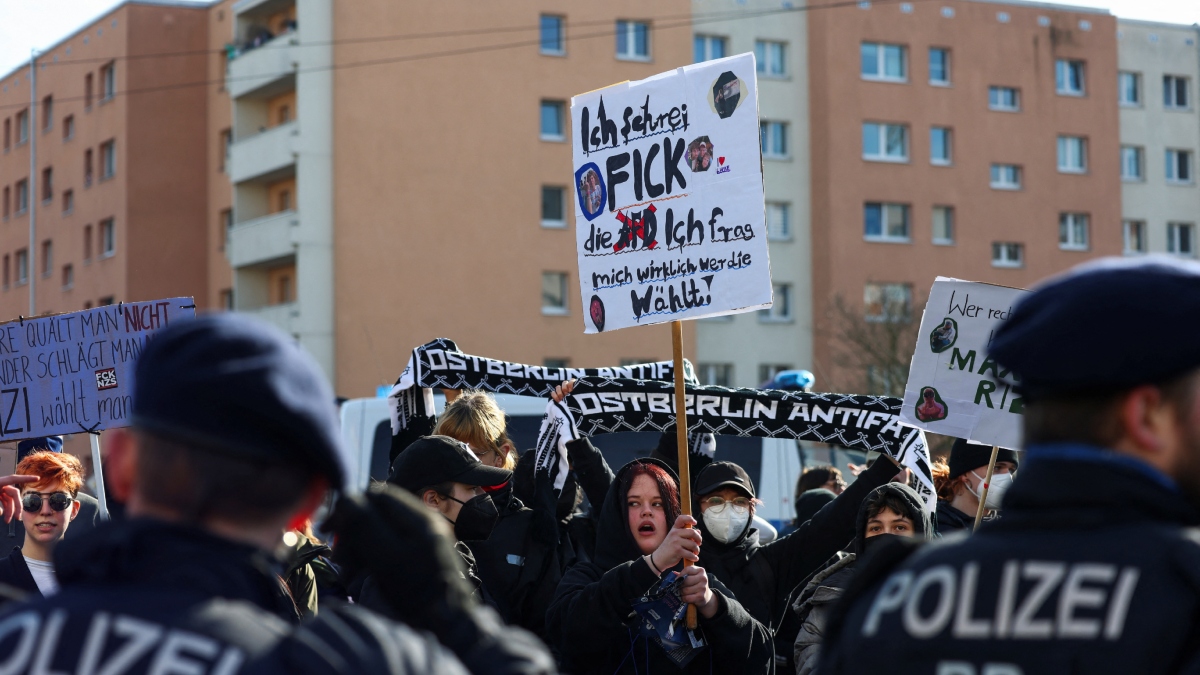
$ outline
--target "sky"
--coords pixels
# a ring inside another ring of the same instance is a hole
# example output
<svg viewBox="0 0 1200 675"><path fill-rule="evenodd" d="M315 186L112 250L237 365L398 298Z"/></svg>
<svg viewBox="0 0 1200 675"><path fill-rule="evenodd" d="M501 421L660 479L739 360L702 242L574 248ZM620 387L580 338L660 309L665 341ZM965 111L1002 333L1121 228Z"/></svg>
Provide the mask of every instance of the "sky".
<svg viewBox="0 0 1200 675"><path fill-rule="evenodd" d="M30 48L45 48L55 43L119 4L119 0L0 0L0 74L5 74L29 60ZM1119 17L1125 18L1187 24L1200 23L1200 0L1055 0L1054 4L1107 8Z"/></svg>

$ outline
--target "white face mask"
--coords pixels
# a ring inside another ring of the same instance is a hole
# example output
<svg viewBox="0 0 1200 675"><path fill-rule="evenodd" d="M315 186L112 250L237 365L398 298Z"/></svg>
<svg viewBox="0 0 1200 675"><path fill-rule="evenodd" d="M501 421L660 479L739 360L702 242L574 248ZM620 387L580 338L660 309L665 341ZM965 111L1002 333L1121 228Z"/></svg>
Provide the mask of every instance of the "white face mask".
<svg viewBox="0 0 1200 675"><path fill-rule="evenodd" d="M745 530L751 518L749 507L740 507L727 503L720 506L712 507L706 510L702 514L707 530L719 542L727 544L737 539Z"/></svg>
<svg viewBox="0 0 1200 675"><path fill-rule="evenodd" d="M1013 478L1011 473L994 473L992 477L992 481L988 490L987 497L985 503L985 508L991 510L1000 510L1002 501L1004 495L1011 486ZM982 491L982 482L985 478L972 470L971 474L980 479L980 483L979 492L968 487L972 494L978 498Z"/></svg>

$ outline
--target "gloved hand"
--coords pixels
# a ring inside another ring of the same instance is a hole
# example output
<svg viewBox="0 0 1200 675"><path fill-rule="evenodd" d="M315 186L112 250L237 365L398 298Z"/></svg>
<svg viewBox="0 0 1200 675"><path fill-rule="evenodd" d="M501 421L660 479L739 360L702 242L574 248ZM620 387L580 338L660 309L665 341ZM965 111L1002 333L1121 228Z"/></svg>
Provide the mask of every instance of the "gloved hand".
<svg viewBox="0 0 1200 675"><path fill-rule="evenodd" d="M535 514L532 523L531 534L535 541L552 548L557 545L559 536L556 516L558 492L553 485L554 481L550 470L538 469L535 472L535 484L533 502L530 506Z"/></svg>
<svg viewBox="0 0 1200 675"><path fill-rule="evenodd" d="M455 550L449 527L410 494L394 486L383 484L371 488L365 495L340 498L326 524L335 534L334 559L352 577L361 573L370 574L390 607L400 619L411 626L440 635L451 628L460 617L474 606L471 590L463 577L460 557Z"/></svg>

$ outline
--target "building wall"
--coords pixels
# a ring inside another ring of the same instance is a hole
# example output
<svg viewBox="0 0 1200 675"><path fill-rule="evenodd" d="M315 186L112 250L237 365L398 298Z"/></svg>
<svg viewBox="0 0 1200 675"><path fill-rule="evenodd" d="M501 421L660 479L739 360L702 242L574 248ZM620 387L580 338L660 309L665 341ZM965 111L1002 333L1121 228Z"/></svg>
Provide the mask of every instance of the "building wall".
<svg viewBox="0 0 1200 675"><path fill-rule="evenodd" d="M1196 27L1121 20L1118 24L1119 70L1140 74L1141 94L1140 106L1120 106L1120 137L1122 145L1140 147L1143 151L1143 179L1139 181L1123 181L1121 188L1124 219L1145 222L1147 251L1164 252L1168 250L1168 223L1180 222L1192 225L1194 234L1200 215L1200 192L1194 177L1188 184L1169 184L1166 179L1165 153L1168 148L1188 150L1192 153L1192 171L1197 170L1196 157L1200 150L1200 117L1195 99L1200 78L1200 49L1197 45L1199 35ZM1163 103L1163 75L1185 76L1188 80L1189 107L1184 110L1167 109ZM1190 257L1195 257L1196 245L1193 240Z"/></svg>
<svg viewBox="0 0 1200 675"><path fill-rule="evenodd" d="M769 322L758 312L697 322L698 359L702 365L730 364L733 368L732 386L754 387L762 384L761 367L766 364L811 369L813 332L810 237L808 92L808 55L805 37L807 11L782 11L779 3L766 0L694 0L694 34L727 36L728 55L754 51L757 39L784 43L786 66L783 78L760 72L758 78L758 106L761 119L787 122L789 131L789 158L783 159L764 158L763 169L766 201L789 205L790 237L770 242L771 270L774 283L790 284L791 319L780 322ZM743 14L727 18L732 11Z"/></svg>
<svg viewBox="0 0 1200 675"><path fill-rule="evenodd" d="M486 31L434 39L336 44L334 98L336 379L338 393L349 396L370 395L378 385L394 383L414 347L437 336L453 338L464 351L529 363L561 358L582 366L616 364L622 359L667 358L672 354L669 327L659 326L585 336L579 299L573 216L568 216L566 229L547 229L540 226L541 185L569 186L572 164L570 143L539 141L539 111L542 98L569 102L572 95L625 80L639 79L691 62L690 3L680 0L649 4L627 0L587 4L527 0L495 4L450 0L438 3L401 3L378 1L334 6L334 39L390 33ZM652 27L650 63L617 61L613 35L616 18L637 20L652 16L683 17ZM544 316L540 305L542 271L568 273L568 315ZM537 44L539 13L566 15L566 56L541 56ZM685 324L685 352L695 356L695 331L691 321ZM427 58L416 56L468 50L465 54ZM511 48L485 52L487 45L520 44ZM354 67L370 59L379 65ZM496 27L524 26L511 32Z"/></svg>
<svg viewBox="0 0 1200 675"><path fill-rule="evenodd" d="M833 365L842 340L832 316L833 301L839 297L858 313L867 282L910 283L918 311L935 277L941 275L1020 287L1092 257L1121 253L1116 90L1117 51L1115 18L1103 12L1069 11L1049 5L956 1L933 4L909 3L837 8L808 14L812 156L812 199L814 314L824 329L815 346L818 381L844 387L864 386L863 375ZM862 158L862 124L865 120L909 124L909 161L901 163L868 162ZM865 41L906 45L908 52L908 82L900 84L864 80L860 74L860 44ZM864 241L864 204L869 201L910 204L910 237L907 243L877 243ZM1064 133L1088 138L1088 171L1080 176L1057 171L1057 135ZM1059 213L1068 211L1090 214L1090 245L1086 252L1059 250ZM1055 58L1086 60L1086 95L1078 98L1055 93ZM949 205L957 211L955 244L941 247L931 242L932 206ZM930 126L943 125L953 128L953 167L930 165ZM996 161L1024 166L1023 188L1017 192L989 188L990 164ZM951 49L951 86L935 87L928 82L928 48L935 46ZM988 110L989 85L1018 86L1023 100L1018 114ZM1025 264L1013 270L991 265L992 242L1023 243Z"/></svg>
<svg viewBox="0 0 1200 675"><path fill-rule="evenodd" d="M232 186L225 171L226 149L223 133L232 127L232 108L225 83L227 75L227 61L225 46L232 42L235 22L232 11L234 0L222 0L209 7L207 14L208 27L207 38L207 96L205 101L206 127L204 134L205 152L203 163L206 173L207 202L206 211L207 290L203 301L197 296L197 304L213 308L228 308L232 300L233 278L226 251L228 236L225 213L232 210Z"/></svg>

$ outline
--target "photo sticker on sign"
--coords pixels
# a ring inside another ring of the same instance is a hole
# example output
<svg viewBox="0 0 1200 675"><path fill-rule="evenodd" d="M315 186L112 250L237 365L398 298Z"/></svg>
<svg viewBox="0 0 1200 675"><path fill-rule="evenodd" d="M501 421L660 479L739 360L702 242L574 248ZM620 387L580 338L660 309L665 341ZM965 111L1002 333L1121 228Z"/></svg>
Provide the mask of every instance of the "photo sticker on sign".
<svg viewBox="0 0 1200 675"><path fill-rule="evenodd" d="M709 101L712 108L721 119L729 118L734 112L742 101L741 93L743 89L742 84L733 72L725 71L719 76L712 87L712 95Z"/></svg>
<svg viewBox="0 0 1200 675"><path fill-rule="evenodd" d="M114 367L95 371L97 390L104 390L116 388L118 385L116 372Z"/></svg>
<svg viewBox="0 0 1200 675"><path fill-rule="evenodd" d="M607 198L607 192L603 180L600 175L598 167L593 163L588 163L575 172L575 182L579 204L583 214L587 220L592 220L603 212L604 203Z"/></svg>

